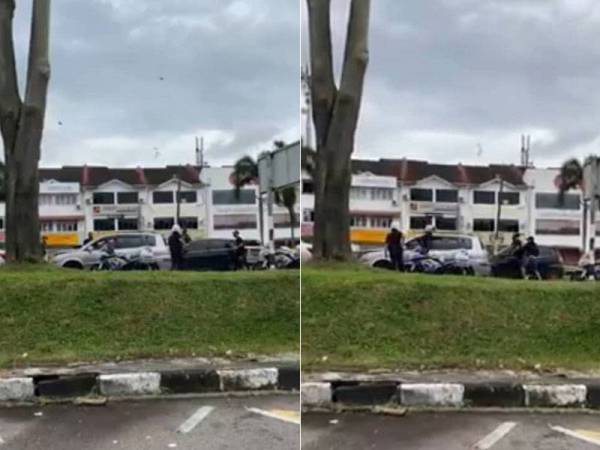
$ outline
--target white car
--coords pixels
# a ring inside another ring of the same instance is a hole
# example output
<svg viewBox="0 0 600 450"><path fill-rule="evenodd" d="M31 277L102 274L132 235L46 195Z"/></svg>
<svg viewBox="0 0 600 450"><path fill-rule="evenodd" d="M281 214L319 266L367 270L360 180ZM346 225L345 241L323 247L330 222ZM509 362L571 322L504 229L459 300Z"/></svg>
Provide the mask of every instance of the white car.
<svg viewBox="0 0 600 450"><path fill-rule="evenodd" d="M152 261L158 264L158 267L162 270L170 268L170 252L164 238L161 234L152 232L125 232L102 236L76 250L58 254L52 258L51 262L60 267L76 269L89 269L97 265L100 261L103 254L103 249L109 240L113 240L115 253L118 255L128 257L139 254L142 252L151 254Z"/></svg>
<svg viewBox="0 0 600 450"><path fill-rule="evenodd" d="M479 237L471 235L458 235L434 234L432 238L431 247L428 255L441 261L442 262L460 259L462 265L472 269L473 274L488 276L491 272L491 267L488 253ZM361 262L375 268L392 268L391 261L387 256L384 249L365 253L360 259ZM404 258L405 263L414 259L420 255L419 250L421 246L420 241L421 237L417 237L409 240L405 243Z"/></svg>

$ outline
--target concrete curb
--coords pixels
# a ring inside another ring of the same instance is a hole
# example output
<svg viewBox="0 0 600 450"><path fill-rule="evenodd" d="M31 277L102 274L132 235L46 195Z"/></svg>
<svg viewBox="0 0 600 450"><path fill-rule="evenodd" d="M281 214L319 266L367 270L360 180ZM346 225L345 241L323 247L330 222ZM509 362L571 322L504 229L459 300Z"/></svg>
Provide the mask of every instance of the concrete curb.
<svg viewBox="0 0 600 450"><path fill-rule="evenodd" d="M0 402L12 403L43 402L49 400L63 400L99 397L114 398L128 398L193 394L213 394L237 392L278 391L298 391L300 387L300 371L298 366L286 366L284 367L268 367L219 370L213 369L182 369L153 372L136 372L101 374L97 373L68 375L61 374L13 378L0 378Z"/></svg>
<svg viewBox="0 0 600 450"><path fill-rule="evenodd" d="M302 406L308 409L316 408L336 410L347 407L373 407L381 405L393 405L418 408L491 408L499 409L508 408L514 409L525 408L600 409L600 382L592 380L580 383L546 384L521 383L501 381L495 381L460 383L406 383L399 381L362 381L354 379L344 380L337 379L334 381L308 382L301 385Z"/></svg>

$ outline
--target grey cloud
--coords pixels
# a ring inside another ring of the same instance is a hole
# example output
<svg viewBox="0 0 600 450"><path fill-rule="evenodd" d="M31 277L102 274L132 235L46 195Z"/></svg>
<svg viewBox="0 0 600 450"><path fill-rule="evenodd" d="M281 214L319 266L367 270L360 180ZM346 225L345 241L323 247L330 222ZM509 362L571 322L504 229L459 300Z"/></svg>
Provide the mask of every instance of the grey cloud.
<svg viewBox="0 0 600 450"><path fill-rule="evenodd" d="M172 157L163 154L164 163L192 162L193 134L208 129L207 145L216 130L233 137L230 144L214 154L213 164L228 163L242 154L255 152L267 142L281 135L298 137L298 100L299 19L296 0L169 0L57 0L53 5L52 54L52 77L49 97L48 126L45 134L43 164L94 163L124 163L123 151L127 151L135 162L150 164L156 163L147 148L134 149L135 141L145 147L154 139L165 150L189 135L192 139L184 154L173 150ZM24 72L28 33L29 5L21 2L17 15L16 34L21 72ZM113 143L115 147L98 154L89 142ZM215 146L223 145L216 139ZM295 132L289 129L295 123ZM127 148L118 147L127 142Z"/></svg>
<svg viewBox="0 0 600 450"><path fill-rule="evenodd" d="M570 156L581 156L593 150L600 137L599 119L600 113L600 49L597 44L600 39L600 5L590 0L431 0L420 2L399 2L395 0L372 1L371 58L366 81L363 112L358 133L358 155L365 157L418 157L450 162L468 159L477 160L475 147L479 141L496 150L485 152L480 162L519 162L519 133L532 133L535 159L539 165L553 165ZM345 30L345 0L333 0L340 16L334 23L339 55Z"/></svg>

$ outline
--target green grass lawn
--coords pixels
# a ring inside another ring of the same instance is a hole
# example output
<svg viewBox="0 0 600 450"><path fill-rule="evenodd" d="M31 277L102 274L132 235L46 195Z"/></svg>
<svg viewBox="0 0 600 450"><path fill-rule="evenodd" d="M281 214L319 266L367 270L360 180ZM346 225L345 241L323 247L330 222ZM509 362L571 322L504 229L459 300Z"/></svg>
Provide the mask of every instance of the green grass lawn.
<svg viewBox="0 0 600 450"><path fill-rule="evenodd" d="M408 275L348 265L338 267L309 265L302 268L302 348L303 368L315 370L337 369L392 368L530 368L538 364L545 368L600 369L600 283L548 282L422 275Z"/></svg>
<svg viewBox="0 0 600 450"><path fill-rule="evenodd" d="M121 272L115 273L67 271L48 267L23 266L0 268L0 366L5 367L64 362L176 356L222 356L230 351L235 355L297 352L299 348L299 271L224 273Z"/></svg>

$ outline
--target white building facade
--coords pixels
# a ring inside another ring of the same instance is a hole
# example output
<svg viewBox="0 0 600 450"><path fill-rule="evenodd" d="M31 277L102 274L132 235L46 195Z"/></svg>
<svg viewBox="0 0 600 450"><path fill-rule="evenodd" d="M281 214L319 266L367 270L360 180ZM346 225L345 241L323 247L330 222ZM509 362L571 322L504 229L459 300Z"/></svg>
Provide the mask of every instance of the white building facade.
<svg viewBox="0 0 600 450"><path fill-rule="evenodd" d="M238 198L231 182L232 167L221 168L184 166L169 166L165 168L117 168L78 166L53 169L40 169L40 186L39 207L41 232L46 238L47 247L64 248L80 246L89 234L95 237L105 234L123 231L156 231L167 235L179 216L179 222L194 239L209 238L231 238L234 230L238 230L246 240L261 241L260 213L257 187L252 185L242 189ZM293 235L297 240L300 235L298 208L296 204L295 228L290 228L291 218L288 210L277 205L274 210L275 239L281 241L289 240ZM5 240L5 204L0 202L0 242ZM267 237L266 209L265 205L263 237Z"/></svg>
<svg viewBox="0 0 600 450"><path fill-rule="evenodd" d="M484 244L490 247L501 247L509 244L513 233L535 236L539 244L558 248L569 262L577 261L586 235L582 191L573 191L565 194L563 203L559 202L558 185L559 169L522 168L514 166L446 166L402 160L383 160L354 163L350 200L351 224L351 239L353 243L365 246L383 244L386 235L392 225L397 227L410 237L422 232L427 225L432 225L440 232L458 232L478 235ZM305 240L311 240L314 218L314 198L312 180L304 173L302 201L303 218L302 235ZM362 172L365 167L370 172Z"/></svg>

